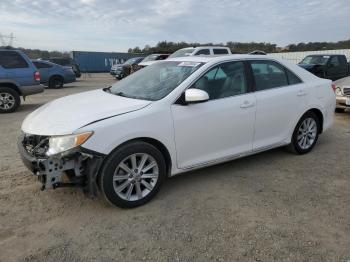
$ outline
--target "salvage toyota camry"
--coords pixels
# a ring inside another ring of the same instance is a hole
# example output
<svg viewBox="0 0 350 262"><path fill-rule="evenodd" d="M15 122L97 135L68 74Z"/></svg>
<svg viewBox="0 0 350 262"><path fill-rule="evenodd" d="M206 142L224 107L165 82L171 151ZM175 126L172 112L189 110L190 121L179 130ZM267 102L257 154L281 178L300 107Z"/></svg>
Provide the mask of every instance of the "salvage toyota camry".
<svg viewBox="0 0 350 262"><path fill-rule="evenodd" d="M69 96L52 101L33 112L23 121L22 134L18 143L23 162L41 181L43 189L70 186L82 187L87 194L94 196L101 194L111 203L120 207L135 207L145 203L155 196L166 177L286 145L297 154L304 154L310 152L316 144L319 135L332 125L335 106L335 96L331 81L319 78L293 64L266 56L233 55L221 57L192 57L176 58L158 62L141 70L110 87Z"/></svg>

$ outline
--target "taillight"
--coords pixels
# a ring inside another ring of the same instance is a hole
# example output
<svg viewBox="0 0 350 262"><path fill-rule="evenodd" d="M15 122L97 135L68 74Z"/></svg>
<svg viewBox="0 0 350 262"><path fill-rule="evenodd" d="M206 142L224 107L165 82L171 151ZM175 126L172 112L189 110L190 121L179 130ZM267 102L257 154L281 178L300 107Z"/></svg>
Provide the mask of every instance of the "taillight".
<svg viewBox="0 0 350 262"><path fill-rule="evenodd" d="M41 82L40 81L40 74L37 70L34 74L34 77L35 81Z"/></svg>
<svg viewBox="0 0 350 262"><path fill-rule="evenodd" d="M331 85L334 92L336 91L336 86L337 85L333 84Z"/></svg>

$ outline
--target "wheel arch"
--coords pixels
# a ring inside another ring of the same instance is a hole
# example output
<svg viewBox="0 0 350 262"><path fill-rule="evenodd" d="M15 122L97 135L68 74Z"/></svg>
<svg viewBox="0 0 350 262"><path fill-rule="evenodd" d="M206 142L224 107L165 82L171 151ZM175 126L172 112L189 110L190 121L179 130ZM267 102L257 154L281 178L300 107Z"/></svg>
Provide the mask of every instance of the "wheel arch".
<svg viewBox="0 0 350 262"><path fill-rule="evenodd" d="M324 118L323 114L321 110L317 108L312 108L310 109L303 114L303 117L306 113L310 112L314 113L318 118L320 122L320 126L319 126L320 128L319 133L320 135L323 131L323 128Z"/></svg>
<svg viewBox="0 0 350 262"><path fill-rule="evenodd" d="M16 84L9 82L0 82L0 87L6 87L11 88L17 92L21 97L22 95L22 93Z"/></svg>
<svg viewBox="0 0 350 262"><path fill-rule="evenodd" d="M62 75L58 74L54 74L49 77L49 81L54 78L56 77L59 78L64 81L64 77Z"/></svg>
<svg viewBox="0 0 350 262"><path fill-rule="evenodd" d="M126 141L122 143L115 148L110 152L110 154L115 151L119 149L121 147L127 144L139 141L147 143L155 147L161 152L164 157L166 163L167 175L170 176L173 162L169 151L168 149L163 143L156 139L149 137L137 137L139 138L134 138Z"/></svg>

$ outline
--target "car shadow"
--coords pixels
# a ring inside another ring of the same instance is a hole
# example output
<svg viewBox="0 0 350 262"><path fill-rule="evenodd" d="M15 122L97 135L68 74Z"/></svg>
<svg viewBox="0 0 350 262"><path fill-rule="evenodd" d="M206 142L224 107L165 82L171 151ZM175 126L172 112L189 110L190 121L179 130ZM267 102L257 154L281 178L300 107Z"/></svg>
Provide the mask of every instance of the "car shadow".
<svg viewBox="0 0 350 262"><path fill-rule="evenodd" d="M21 105L18 109L17 112L31 112L43 105L44 104L24 104L26 103L22 104Z"/></svg>
<svg viewBox="0 0 350 262"><path fill-rule="evenodd" d="M179 188L189 184L194 187L196 187L196 185L212 181L223 180L229 179L230 180L239 178L240 179L245 179L250 177L246 175L251 173L251 166L259 167L259 166L263 167L267 162L271 163L277 161L283 161L287 158L298 157L298 156L291 153L284 147L280 147L275 149L249 156L244 157L219 164L191 171L168 178L164 186L164 191L162 188L161 192L166 192L166 194L173 191L177 191Z"/></svg>

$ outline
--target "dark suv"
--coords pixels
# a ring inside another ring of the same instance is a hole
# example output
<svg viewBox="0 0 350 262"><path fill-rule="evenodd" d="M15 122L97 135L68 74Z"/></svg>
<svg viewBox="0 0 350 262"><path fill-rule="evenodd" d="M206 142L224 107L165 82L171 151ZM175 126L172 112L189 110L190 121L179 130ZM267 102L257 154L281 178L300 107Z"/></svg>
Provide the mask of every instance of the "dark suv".
<svg viewBox="0 0 350 262"><path fill-rule="evenodd" d="M75 61L74 59L70 58L51 58L47 59L43 59L48 61L65 67L70 67L73 71L75 74L77 78L81 77L81 72L79 66Z"/></svg>
<svg viewBox="0 0 350 262"><path fill-rule="evenodd" d="M25 100L25 97L31 95L43 92L44 88L40 83L40 74L37 69L27 56L20 51L9 49L0 50L0 113L7 113L14 112L19 106L21 102L20 97L21 95Z"/></svg>

